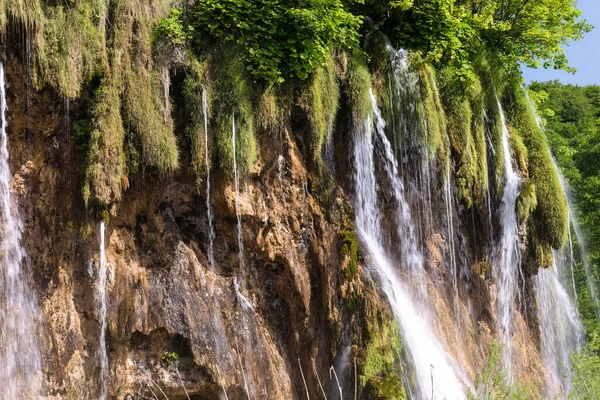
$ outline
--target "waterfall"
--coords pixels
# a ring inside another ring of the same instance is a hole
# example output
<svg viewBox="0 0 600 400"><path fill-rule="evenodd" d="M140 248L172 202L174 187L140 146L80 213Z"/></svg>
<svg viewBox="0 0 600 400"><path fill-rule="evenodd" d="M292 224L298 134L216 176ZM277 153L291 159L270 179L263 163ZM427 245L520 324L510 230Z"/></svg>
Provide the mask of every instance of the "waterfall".
<svg viewBox="0 0 600 400"><path fill-rule="evenodd" d="M570 356L572 352L581 350L583 339L583 329L577 308L577 291L574 275L575 264L571 231L571 222L576 223L572 218L572 209L567 187L554 158L550 153L554 168L559 178L561 188L569 206L568 215L568 247L557 251L553 251L553 266L549 269L540 268L534 279L541 340L541 349L542 357L547 369L547 396L554 398L565 397L569 394L571 386L572 372L570 361ZM543 130L542 120L537 113L534 102L529 98L527 90L523 88L525 94L528 99L531 110L535 117L539 128ZM575 301L574 303L566 290L567 274L570 276ZM595 293L592 285L589 290ZM567 273L567 263L570 271ZM586 253L582 251L582 258Z"/></svg>
<svg viewBox="0 0 600 400"><path fill-rule="evenodd" d="M450 163L447 164L446 171L446 175L444 185L444 198L448 235L449 238L448 243L448 249L450 257L450 263L453 287L454 293L453 304L456 322L460 332L459 302L458 287L458 271L456 259L456 255L454 237L454 228L453 207L454 207L451 190L451 176Z"/></svg>
<svg viewBox="0 0 600 400"><path fill-rule="evenodd" d="M237 167L236 152L236 135L235 116L236 115L232 114L232 134L233 156L233 164L235 187L235 207L237 222L237 230L238 252L241 273L244 274L245 269L245 265L243 255L243 248L242 231L241 218L239 208L239 180ZM245 282L245 276L242 276L242 282Z"/></svg>
<svg viewBox="0 0 600 400"><path fill-rule="evenodd" d="M372 266L390 303L393 313L401 328L404 347L409 364L414 367L414 380L410 373L405 373L405 382L411 398L422 399L433 397L451 399L465 399L463 384L458 378L448 355L424 316L422 304L417 304L409 291L410 283L397 272L384 248L384 237L382 219L377 200L378 184L375 174L376 157L382 163L392 186L392 191L399 206L399 212L405 218L410 218L391 145L383 131L385 123L377 106L375 96L370 92L374 112L359 123L353 133L354 145L353 153L354 157L354 198L357 230L371 258ZM406 266L409 272L422 265L418 252L413 249L414 233L409 230L404 232L412 236L401 236L402 244L408 252L415 251L414 257ZM410 219L406 221L410 226Z"/></svg>
<svg viewBox="0 0 600 400"><path fill-rule="evenodd" d="M205 144L205 153L206 175L206 198L207 216L209 231L209 238L208 257L210 268L214 270L214 257L213 248L215 236L213 225L213 218L210 197L210 168L208 144L208 126L207 103L206 89L202 85L202 103L204 122ZM235 145L235 139L234 141L234 147Z"/></svg>
<svg viewBox="0 0 600 400"><path fill-rule="evenodd" d="M580 350L583 338L583 330L576 307L572 302L564 287L562 280L565 272L564 258L555 252L554 257L555 261L551 269L540 268L534 279L537 288L536 295L540 327L542 356L549 373L548 380L548 394L553 398L563 395L563 397L569 393L572 373L569 355L576 350Z"/></svg>
<svg viewBox="0 0 600 400"><path fill-rule="evenodd" d="M503 110L500 103L498 102L502 131L501 141L504 158L504 166L505 180L500 211L501 232L500 251L493 269L494 280L497 286L496 307L497 319L499 327L500 338L504 346L504 360L510 376L511 367L513 310L516 306L515 296L518 292L517 288L520 265L520 259L517 217L515 207L521 184L521 179L512 166L512 159L509 141L509 133Z"/></svg>
<svg viewBox="0 0 600 400"><path fill-rule="evenodd" d="M107 266L105 252L105 222L101 220L100 227L100 265L98 273L98 294L100 306L100 311L101 327L99 343L100 373L100 400L105 400L107 395L108 363L108 358L106 346L106 336L107 323L106 319L107 309L106 293L107 279Z"/></svg>
<svg viewBox="0 0 600 400"><path fill-rule="evenodd" d="M558 175L562 190L567 201L569 222L568 235L570 256L569 265L570 263L572 281L574 296L577 296L577 292L574 275L574 269L576 266L573 250L571 227L575 233L582 263L589 291L599 320L600 320L600 300L596 289L594 277L592 273L584 238L583 233L575 216L575 209L573 200L569 189L562 175L554 158L552 158L554 167Z"/></svg>
<svg viewBox="0 0 600 400"><path fill-rule="evenodd" d="M0 62L0 111L2 120L0 142L0 195L2 226L2 271L0 312L1 331L0 336L0 396L4 399L25 399L38 398L40 393L41 360L37 336L38 302L31 286L28 268L28 256L21 244L23 225L16 202L10 190L12 176L9 164L9 154L7 144L7 108L4 65Z"/></svg>

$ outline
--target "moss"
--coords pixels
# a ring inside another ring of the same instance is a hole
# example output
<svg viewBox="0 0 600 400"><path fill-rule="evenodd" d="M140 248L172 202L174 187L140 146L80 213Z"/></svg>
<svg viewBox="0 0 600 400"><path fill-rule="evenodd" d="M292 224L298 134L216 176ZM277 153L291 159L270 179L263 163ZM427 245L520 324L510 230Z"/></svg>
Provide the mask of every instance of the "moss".
<svg viewBox="0 0 600 400"><path fill-rule="evenodd" d="M191 155L191 162L196 178L197 185L201 185L202 179L206 173L206 136L205 117L207 124L210 117L210 82L204 77L205 65L198 63L193 63L184 81L184 85L183 91L186 115L188 120L186 128L186 132L190 139ZM204 101L206 101L206 117L204 114Z"/></svg>
<svg viewBox="0 0 600 400"><path fill-rule="evenodd" d="M362 121L368 115L372 113L372 106L369 91L371 87L371 76L365 64L362 60L355 57L349 57L347 64L347 69L343 86L344 92L347 98L352 114L354 121Z"/></svg>
<svg viewBox="0 0 600 400"><path fill-rule="evenodd" d="M443 95L449 137L452 154L457 168L456 175L457 192L460 198L467 208L484 201L487 190L487 153L485 117L484 107L485 103L484 89L480 80L476 79L465 93L458 94L449 88ZM442 78L445 85L449 79L448 71L444 71Z"/></svg>
<svg viewBox="0 0 600 400"><path fill-rule="evenodd" d="M566 239L568 223L568 210L566 200L563 193L557 173L553 165L545 135L538 125L528 100L523 90L519 85L509 86L504 100L507 104L506 108L509 122L519 133L527 150L527 166L530 180L535 186L537 205L532 215L532 220L535 225L535 240L543 251L543 253L547 253L549 248L558 248L562 247ZM541 257L546 260L549 257Z"/></svg>
<svg viewBox="0 0 600 400"><path fill-rule="evenodd" d="M302 89L298 101L299 106L308 116L310 127L310 155L315 166L320 171L322 162L321 157L321 151L327 137L332 132L339 105L339 99L340 93L339 84L336 77L336 66L333 58L330 56L324 66L317 68L309 81Z"/></svg>
<svg viewBox="0 0 600 400"><path fill-rule="evenodd" d="M420 85L424 108L425 117L427 124L427 133L426 142L430 156L445 160L447 159L448 153L446 135L446 121L442 103L437 87L436 80L436 73L432 66L424 64L420 71Z"/></svg>
<svg viewBox="0 0 600 400"><path fill-rule="evenodd" d="M398 327L394 320L386 314L380 314L379 318L369 328L369 339L361 355L361 370L359 378L362 391L368 393L370 399L379 400L396 399L406 399L406 393L400 377L401 373L400 355L401 353L401 341Z"/></svg>
<svg viewBox="0 0 600 400"><path fill-rule="evenodd" d="M106 205L121 198L121 190L126 182L125 177L125 168L123 146L125 134L120 112L120 100L117 88L104 82L96 92L94 105L91 113L93 117L92 130L90 134L83 191L83 196L86 203L93 200Z"/></svg>
<svg viewBox="0 0 600 400"><path fill-rule="evenodd" d="M547 244L543 243L535 243L535 258L537 265L543 268L551 268L554 262L554 258L551 246Z"/></svg>
<svg viewBox="0 0 600 400"><path fill-rule="evenodd" d="M518 130L514 129L514 127L510 126L508 128L510 137L509 138L510 143L510 147L513 153L513 157L516 162L517 167L524 175L528 175L528 167L527 163L528 157L528 152L527 148L524 143L523 139Z"/></svg>
<svg viewBox="0 0 600 400"><path fill-rule="evenodd" d="M537 198L536 194L535 185L531 182L527 182L522 185L521 191L518 197L516 202L517 212L519 219L523 221L528 219L531 215L537 206Z"/></svg>
<svg viewBox="0 0 600 400"><path fill-rule="evenodd" d="M104 209L101 213L101 217L102 219L105 223L107 226L110 222L110 214L108 210Z"/></svg>
<svg viewBox="0 0 600 400"><path fill-rule="evenodd" d="M258 113L258 124L259 128L266 132L275 133L279 133L282 129L284 122L283 107L280 107L278 97L276 93L276 89L274 86L270 86L259 95L257 107Z"/></svg>
<svg viewBox="0 0 600 400"><path fill-rule="evenodd" d="M257 158L257 145L255 136L254 113L253 103L254 97L246 76L243 63L236 55L237 51L235 47L222 47L213 52L209 61L211 76L213 82L211 100L214 119L214 126L216 126L215 154L218 166L232 176L233 172L233 162L232 123L235 118L236 140L236 160L239 173L243 175L250 173Z"/></svg>
<svg viewBox="0 0 600 400"><path fill-rule="evenodd" d="M169 172L178 167L178 150L171 117L169 94L169 75L168 66L161 62L160 57L155 57L159 62L155 63L152 54L152 22L159 14L143 3L122 0L115 3L117 17L114 23L113 44L118 51L112 59L112 72L116 79L121 79L123 83L123 107L125 124L137 134L141 150L141 159L146 166L157 167L160 171Z"/></svg>
<svg viewBox="0 0 600 400"><path fill-rule="evenodd" d="M358 241L358 237L355 230L351 227L346 227L340 234L341 244L341 253L342 259L348 257L349 260L346 271L346 278L348 281L352 281L356 275L358 268L359 248Z"/></svg>

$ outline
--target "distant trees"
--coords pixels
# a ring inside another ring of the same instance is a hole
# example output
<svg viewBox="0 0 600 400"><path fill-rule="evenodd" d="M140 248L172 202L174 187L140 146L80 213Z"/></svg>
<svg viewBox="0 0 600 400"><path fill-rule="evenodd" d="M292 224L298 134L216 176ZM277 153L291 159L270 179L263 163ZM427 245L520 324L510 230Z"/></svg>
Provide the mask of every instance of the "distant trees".
<svg viewBox="0 0 600 400"><path fill-rule="evenodd" d="M529 87L546 126L546 133L559 166L573 193L576 204L576 217L583 229L595 285L598 292L600 279L600 86L589 86L585 87L565 85L555 81L543 83L534 83ZM576 268L576 284L579 295L579 308L588 332L598 331L600 327L595 307L591 300L583 268Z"/></svg>

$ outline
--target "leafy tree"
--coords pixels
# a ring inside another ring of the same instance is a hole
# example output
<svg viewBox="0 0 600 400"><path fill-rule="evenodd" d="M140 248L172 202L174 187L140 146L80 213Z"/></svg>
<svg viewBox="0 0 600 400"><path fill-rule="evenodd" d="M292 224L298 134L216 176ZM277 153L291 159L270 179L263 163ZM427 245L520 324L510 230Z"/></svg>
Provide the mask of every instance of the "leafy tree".
<svg viewBox="0 0 600 400"><path fill-rule="evenodd" d="M525 400L531 398L530 394L522 383L518 382L512 383L503 366L502 357L502 352L503 346L493 341L490 346L490 353L486 364L476 377L474 384L474 388L469 390L468 396L469 400Z"/></svg>
<svg viewBox="0 0 600 400"><path fill-rule="evenodd" d="M451 66L460 81L469 82L473 77L473 60L483 55L496 59L496 64L514 76L520 77L519 63L524 63L532 67L550 67L574 71L568 66L563 47L568 41L580 39L584 33L589 32L592 26L580 19L581 13L576 7L576 0L471 0L412 0L396 1L367 0L361 11L370 16L385 33L389 35L393 42L423 52L425 60L443 66Z"/></svg>
<svg viewBox="0 0 600 400"><path fill-rule="evenodd" d="M239 46L242 56L247 63L247 69L255 78L269 82L282 82L289 77L305 79L318 67L323 66L333 48L344 49L358 48L359 37L358 32L362 18L347 11L340 0L308 0L300 2L294 2L287 0L199 0L190 15L190 23L195 29L195 44L197 49L202 49L206 34L211 40L221 40Z"/></svg>
<svg viewBox="0 0 600 400"><path fill-rule="evenodd" d="M571 360L573 367L573 387L569 399L586 400L595 400L600 398L600 337L594 333L589 341L584 350L581 354L575 353L571 355Z"/></svg>
<svg viewBox="0 0 600 400"><path fill-rule="evenodd" d="M562 84L556 82L534 83L530 86L532 98L536 102L545 126L545 131L558 164L572 192L576 210L574 216L581 225L585 238L589 261L591 265L592 283L596 288L596 292L600 294L600 128L600 86L582 87ZM578 306L588 333L592 333L600 328L596 308L590 292L586 274L580 260L575 267L576 287L579 297ZM577 254L579 261L583 255Z"/></svg>

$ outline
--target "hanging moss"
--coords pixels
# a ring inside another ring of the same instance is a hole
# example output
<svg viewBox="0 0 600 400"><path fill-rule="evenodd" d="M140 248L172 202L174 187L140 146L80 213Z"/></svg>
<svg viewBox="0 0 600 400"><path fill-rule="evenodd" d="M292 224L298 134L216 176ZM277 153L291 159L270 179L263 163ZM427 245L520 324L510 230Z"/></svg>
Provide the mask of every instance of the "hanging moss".
<svg viewBox="0 0 600 400"><path fill-rule="evenodd" d="M95 103L91 112L93 119L88 151L83 192L83 196L86 203L93 199L104 206L121 198L121 189L128 186L125 174L125 167L123 147L125 134L120 112L120 100L117 88L107 83L103 83L95 93Z"/></svg>
<svg viewBox="0 0 600 400"><path fill-rule="evenodd" d="M530 178L536 189L537 205L532 216L532 221L536 225L535 229L536 235L535 239L541 250L537 253L547 253L550 246L556 249L563 246L566 237L568 222L568 210L566 200L562 191L557 173L554 168L545 135L538 125L528 100L523 90L519 85L515 84L507 89L505 99L508 118L510 123L519 133L527 150L527 165Z"/></svg>
<svg viewBox="0 0 600 400"><path fill-rule="evenodd" d="M283 124L283 117L281 114L281 109L278 104L278 100L276 94L275 86L270 86L258 97L258 124L261 129L266 132L277 132Z"/></svg>
<svg viewBox="0 0 600 400"><path fill-rule="evenodd" d="M206 173L206 147L205 116L207 119L207 125L210 117L209 98L210 86L208 81L204 76L205 66L198 63L193 63L184 81L184 87L183 91L186 114L188 119L188 123L186 127L186 132L190 139L192 169L194 170L197 185L202 184L202 179ZM206 99L207 116L204 115L203 96L203 92Z"/></svg>
<svg viewBox="0 0 600 400"><path fill-rule="evenodd" d="M92 0L74 2L72 6L64 7L60 4L54 7L46 7L43 26L34 42L37 62L41 80L38 84L43 82L48 83L55 87L66 97L73 98L78 97L83 83L89 81L97 70L106 65L106 58L103 49L103 33L100 22L106 7L104 2Z"/></svg>
<svg viewBox="0 0 600 400"><path fill-rule="evenodd" d="M232 126L233 118L235 118L236 140L236 157L238 172L242 175L250 173L253 165L257 158L257 145L255 135L253 97L245 73L244 66L237 54L235 47L223 47L216 50L209 61L213 84L212 97L212 108L214 115L214 126L216 126L215 154L218 166L233 177L233 157Z"/></svg>
<svg viewBox="0 0 600 400"><path fill-rule="evenodd" d="M429 64L425 64L421 67L420 74L420 84L423 101L425 116L427 123L427 136L426 141L429 153L433 157L437 157L443 160L447 160L448 153L446 135L446 121L442 103L437 88L435 70Z"/></svg>
<svg viewBox="0 0 600 400"><path fill-rule="evenodd" d="M169 75L168 66L164 65L160 66L153 63L152 50L152 23L157 13L146 4L122 0L115 2L117 16L113 29L113 44L116 50L112 61L113 75L123 74L120 78L124 85L123 99L124 119L128 127L139 136L142 160L146 166L155 167L164 172L172 171L178 167L178 150L171 117L169 94Z"/></svg>
<svg viewBox="0 0 600 400"><path fill-rule="evenodd" d="M527 220L531 215L537 206L537 198L536 194L535 185L531 182L526 182L522 187L516 203L517 209L517 215L521 221Z"/></svg>
<svg viewBox="0 0 600 400"><path fill-rule="evenodd" d="M359 252L358 237L355 230L350 226L346 226L344 230L340 234L341 244L341 256L343 260L346 256L349 260L346 271L346 278L349 282L353 280L358 270L358 262Z"/></svg>
<svg viewBox="0 0 600 400"><path fill-rule="evenodd" d="M386 314L380 314L379 319L369 325L369 339L361 355L361 370L359 378L361 391L369 396L368 398L375 400L398 400L406 399L406 393L401 378L401 366L400 362L401 342L399 330L395 321Z"/></svg>
<svg viewBox="0 0 600 400"><path fill-rule="evenodd" d="M453 78L448 75L448 71L444 71L441 77L445 90L443 94L449 141L456 168L456 183L458 195L467 208L482 202L487 190L487 151L484 108L485 102L484 91L480 79L475 79L464 94L457 92L453 86L447 83Z"/></svg>
<svg viewBox="0 0 600 400"><path fill-rule="evenodd" d="M343 82L343 88L348 100L349 106L352 111L354 121L362 121L368 115L372 113L372 106L369 91L371 87L371 75L363 61L355 57L350 57L347 62L347 66L345 78Z"/></svg>
<svg viewBox="0 0 600 400"><path fill-rule="evenodd" d="M322 162L321 157L321 149L328 135L332 133L339 105L339 99L340 93L339 84L336 77L335 62L330 55L324 66L316 69L309 81L301 91L298 101L299 106L308 116L310 127L310 151L312 160L320 171Z"/></svg>

